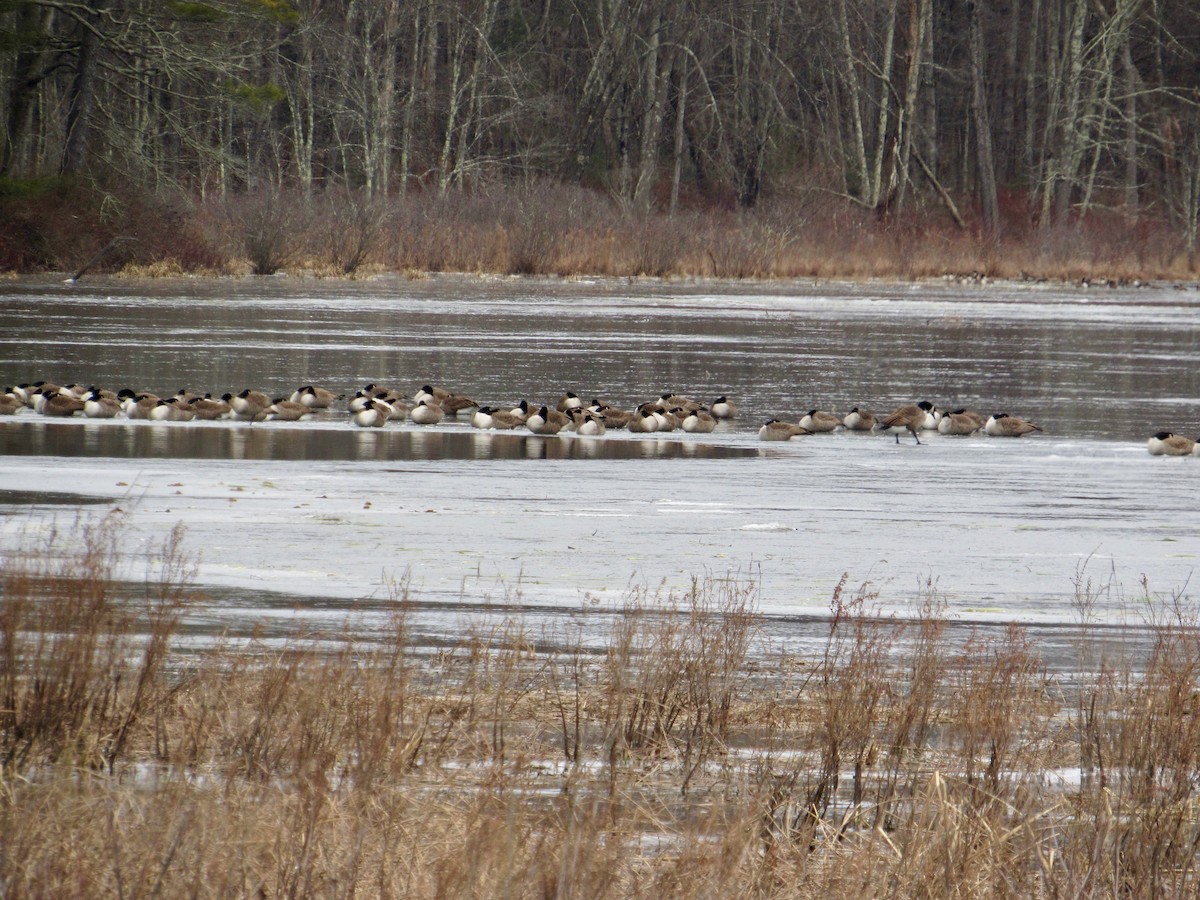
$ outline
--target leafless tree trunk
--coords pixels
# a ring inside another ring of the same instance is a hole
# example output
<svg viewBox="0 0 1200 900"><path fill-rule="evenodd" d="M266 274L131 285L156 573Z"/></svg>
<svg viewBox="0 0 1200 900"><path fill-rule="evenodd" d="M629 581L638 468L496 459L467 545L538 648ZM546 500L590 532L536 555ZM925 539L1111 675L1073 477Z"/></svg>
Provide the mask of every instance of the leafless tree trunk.
<svg viewBox="0 0 1200 900"><path fill-rule="evenodd" d="M983 28L981 3L977 0L969 0L968 6L969 24L969 53L971 61L972 103L972 117L976 151L976 169L977 191L986 235L995 236L999 227L999 217L992 142L991 123L987 108L986 75L986 62L983 44Z"/></svg>

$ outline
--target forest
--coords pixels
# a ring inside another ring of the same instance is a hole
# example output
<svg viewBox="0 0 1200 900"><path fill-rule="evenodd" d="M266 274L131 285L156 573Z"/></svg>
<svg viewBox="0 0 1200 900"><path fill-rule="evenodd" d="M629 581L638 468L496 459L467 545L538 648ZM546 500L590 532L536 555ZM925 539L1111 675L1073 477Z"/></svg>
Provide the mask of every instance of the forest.
<svg viewBox="0 0 1200 900"><path fill-rule="evenodd" d="M0 0L0 269L67 269L93 259L99 267L266 273L297 266L348 274L367 266L407 270L739 276L956 274L1085 278L1187 277L1196 271L1200 208L1200 4L1188 0L527 0Z"/></svg>

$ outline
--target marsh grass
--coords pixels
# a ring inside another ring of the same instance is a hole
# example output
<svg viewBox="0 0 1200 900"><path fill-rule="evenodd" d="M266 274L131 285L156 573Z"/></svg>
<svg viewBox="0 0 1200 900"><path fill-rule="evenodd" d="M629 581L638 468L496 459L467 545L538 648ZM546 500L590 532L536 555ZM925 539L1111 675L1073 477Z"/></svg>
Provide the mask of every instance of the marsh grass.
<svg viewBox="0 0 1200 900"><path fill-rule="evenodd" d="M1099 658L1069 678L1050 675L1030 635L1019 627L952 640L935 584L925 585L908 620L878 617L870 590L843 579L831 601L824 647L802 654L772 646L753 582L699 578L686 591L631 590L602 642L565 624L534 634L516 613L473 625L455 646L430 649L411 635L408 589L396 586L388 627L380 634L314 634L195 653L172 651L169 639L195 598L177 534L152 551L143 589L131 593L113 579L124 528L119 516L32 544L4 559L0 623L0 749L0 881L6 896L634 897L795 896L984 897L1191 896L1197 886L1200 639L1185 595L1138 598L1162 612L1149 625L1149 652ZM1105 587L1080 579L1081 660L1091 652L1085 614Z"/></svg>
<svg viewBox="0 0 1200 900"><path fill-rule="evenodd" d="M74 272L117 236L123 243L94 267L136 276L267 274L282 272L351 278L383 272L418 273L444 272L560 277L751 278L1033 280L1111 284L1196 277L1195 260L1176 228L1147 209L1137 222L1099 208L1079 221L1043 228L1019 197L1005 204L1000 232L988 235L968 216L967 227L959 228L931 198L907 208L901 220L848 205L842 197L798 185L784 186L750 210L737 210L713 197L680 206L673 214L659 208L635 211L601 192L548 179L516 184L480 182L469 191L444 193L419 187L390 197L341 188L309 192L260 188L188 202L157 200L129 188L118 194L67 184L36 198L8 198L0 215L0 270Z"/></svg>

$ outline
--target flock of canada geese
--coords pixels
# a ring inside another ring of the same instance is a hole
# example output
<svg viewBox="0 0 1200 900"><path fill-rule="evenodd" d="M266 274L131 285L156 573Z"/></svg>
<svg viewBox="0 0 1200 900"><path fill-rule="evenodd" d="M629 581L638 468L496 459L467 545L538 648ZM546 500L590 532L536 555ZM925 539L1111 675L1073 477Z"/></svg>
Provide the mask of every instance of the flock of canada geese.
<svg viewBox="0 0 1200 900"><path fill-rule="evenodd" d="M12 415L27 409L46 417L124 418L163 421L232 419L253 422L294 421L344 403L353 426L376 429L390 422L410 421L418 425L435 425L445 418L469 414L471 425L478 429L507 430L523 428L537 435L554 435L566 430L590 437L623 428L638 435L679 430L691 433L711 433L719 421L738 417L736 403L724 395L707 404L671 391L629 410L595 398L589 403L567 390L554 405L535 405L523 400L513 406L493 407L480 404L466 395L426 384L411 395L377 384L369 384L349 397L315 385L304 385L284 398L249 389L216 397L182 390L170 397L125 389L115 392L91 386L37 382L7 387L0 395L0 415ZM906 432L919 444L922 431L964 436L981 432L992 437L1019 437L1041 430L1038 425L1006 412L985 416L968 409L942 410L927 400L901 406L882 416L856 406L843 416L814 408L794 423L771 418L757 430L760 440L785 441L796 437L841 431L894 434L897 443ZM1148 450L1152 455L1200 456L1200 443L1169 432L1160 432L1149 439Z"/></svg>

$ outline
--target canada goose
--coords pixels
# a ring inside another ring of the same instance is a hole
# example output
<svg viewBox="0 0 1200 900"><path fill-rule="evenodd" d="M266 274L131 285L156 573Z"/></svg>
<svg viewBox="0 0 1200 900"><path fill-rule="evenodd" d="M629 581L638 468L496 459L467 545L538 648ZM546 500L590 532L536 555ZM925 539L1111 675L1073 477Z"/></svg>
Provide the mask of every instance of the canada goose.
<svg viewBox="0 0 1200 900"><path fill-rule="evenodd" d="M419 404L422 400L439 403L443 400L450 396L450 391L439 387L435 387L429 384L424 384L413 395L411 399L414 404Z"/></svg>
<svg viewBox="0 0 1200 900"><path fill-rule="evenodd" d="M645 408L639 408L631 417L627 423L627 427L630 432L647 434L658 432L660 420L652 410Z"/></svg>
<svg viewBox="0 0 1200 900"><path fill-rule="evenodd" d="M577 434L585 436L599 436L606 433L606 424L601 416L576 408L571 410L573 421L573 428Z"/></svg>
<svg viewBox="0 0 1200 900"><path fill-rule="evenodd" d="M965 415L967 419L970 419L975 422L982 428L988 421L983 416L976 412L976 410L959 407L960 408L949 410L956 415ZM942 418L947 418L943 414Z"/></svg>
<svg viewBox="0 0 1200 900"><path fill-rule="evenodd" d="M518 417L509 411L496 409L491 411L491 428L498 430L511 430L524 423L525 419Z"/></svg>
<svg viewBox="0 0 1200 900"><path fill-rule="evenodd" d="M658 420L659 424L657 431L662 432L670 432L678 428L682 418L677 414L678 408L671 410L663 409L656 405L647 407Z"/></svg>
<svg viewBox="0 0 1200 900"><path fill-rule="evenodd" d="M45 402L50 396L56 395L61 392L61 387L55 384L43 381L34 382L28 394L27 405L31 406L35 411L40 413Z"/></svg>
<svg viewBox="0 0 1200 900"><path fill-rule="evenodd" d="M800 419L799 426L811 433L830 433L835 431L842 423L837 416L823 410L812 409Z"/></svg>
<svg viewBox="0 0 1200 900"><path fill-rule="evenodd" d="M409 410L409 417L414 423L422 425L431 425L436 424L442 420L444 412L441 406L431 399L427 400L423 399Z"/></svg>
<svg viewBox="0 0 1200 900"><path fill-rule="evenodd" d="M455 416L460 412L467 409L478 407L478 403L471 398L463 394L457 393L450 393L446 396L438 401L438 405L441 406L445 414Z"/></svg>
<svg viewBox="0 0 1200 900"><path fill-rule="evenodd" d="M1019 437L1034 431L1041 431L1040 427L1032 423L1006 413L997 413L990 417L984 427L985 433L991 436L1014 437Z"/></svg>
<svg viewBox="0 0 1200 900"><path fill-rule="evenodd" d="M807 435L811 433L797 424L789 423L774 419L770 419L759 428L759 440L774 441L786 441L795 436Z"/></svg>
<svg viewBox="0 0 1200 900"><path fill-rule="evenodd" d="M194 411L191 405L176 397L169 397L160 402L164 403L171 408L172 412L170 417L172 421L191 421L195 416Z"/></svg>
<svg viewBox="0 0 1200 900"><path fill-rule="evenodd" d="M574 393L567 390L559 399L556 407L559 412L567 412L572 409L583 407L583 401Z"/></svg>
<svg viewBox="0 0 1200 900"><path fill-rule="evenodd" d="M308 415L313 415L314 408L297 401L291 401L281 397L275 399L271 405L264 410L267 420L297 421Z"/></svg>
<svg viewBox="0 0 1200 900"><path fill-rule="evenodd" d="M947 412L942 415L938 421L937 430L940 434L947 435L965 436L973 434L981 428L984 423L980 417L965 410Z"/></svg>
<svg viewBox="0 0 1200 900"><path fill-rule="evenodd" d="M709 407L711 414L717 419L732 419L737 417L738 412L736 404L723 395L714 400Z"/></svg>
<svg viewBox="0 0 1200 900"><path fill-rule="evenodd" d="M31 406L31 394L35 390L35 386L28 383L21 383L8 388L8 392L15 396L26 406Z"/></svg>
<svg viewBox="0 0 1200 900"><path fill-rule="evenodd" d="M350 399L347 404L350 413L356 413L365 409L376 399L374 394L362 391L358 391Z"/></svg>
<svg viewBox="0 0 1200 900"><path fill-rule="evenodd" d="M926 410L925 420L921 427L925 430L937 430L938 424L943 415L943 411L931 404Z"/></svg>
<svg viewBox="0 0 1200 900"><path fill-rule="evenodd" d="M530 413L530 408L527 400L522 399L519 403L508 411L522 423L526 421Z"/></svg>
<svg viewBox="0 0 1200 900"><path fill-rule="evenodd" d="M396 396L389 399L378 398L377 402L381 403L390 409L390 418L400 421L403 421L409 417L411 411L411 407L407 399L401 396Z"/></svg>
<svg viewBox="0 0 1200 900"><path fill-rule="evenodd" d="M197 419L210 421L219 419L231 413L231 408L227 401L215 399L206 394L205 396L195 399L191 403L192 410Z"/></svg>
<svg viewBox="0 0 1200 900"><path fill-rule="evenodd" d="M191 394L185 390L180 390L175 396L167 399L174 403L177 407L191 413L195 413L192 404L194 400L199 399L199 395Z"/></svg>
<svg viewBox="0 0 1200 900"><path fill-rule="evenodd" d="M271 398L262 392L246 388L236 395L223 397L231 406L233 411L239 418L252 419L273 403Z"/></svg>
<svg viewBox="0 0 1200 900"><path fill-rule="evenodd" d="M918 433L924 426L927 415L934 407L926 400L919 403L900 406L878 423L881 431L895 434L897 445L899 441L899 434L907 430L912 434L916 443L920 444Z"/></svg>
<svg viewBox="0 0 1200 900"><path fill-rule="evenodd" d="M47 398L56 394L57 390L48 393L43 388L38 388L31 391L28 396L27 405L37 413L41 414L44 408Z"/></svg>
<svg viewBox="0 0 1200 900"><path fill-rule="evenodd" d="M614 406L593 401L593 405L589 408L593 413L603 416L607 429L618 429L625 428L633 418L634 414L628 411Z"/></svg>
<svg viewBox="0 0 1200 900"><path fill-rule="evenodd" d="M381 427L389 420L391 413L391 408L380 401L370 400L363 408L353 413L351 417L352 423L359 427Z"/></svg>
<svg viewBox="0 0 1200 900"><path fill-rule="evenodd" d="M18 394L14 393L13 388L7 387L0 395L0 415L13 415L20 409L24 407L24 402Z"/></svg>
<svg viewBox="0 0 1200 900"><path fill-rule="evenodd" d="M1149 439L1147 443L1148 452L1152 455L1181 456L1196 454L1197 443L1190 439L1167 431L1163 431L1156 434Z"/></svg>
<svg viewBox="0 0 1200 900"><path fill-rule="evenodd" d="M122 410L121 404L113 397L104 396L98 389L94 388L83 396L83 412L86 418L115 418Z"/></svg>
<svg viewBox="0 0 1200 900"><path fill-rule="evenodd" d="M184 408L178 403L175 397L160 399L146 411L146 418L152 421L189 421L195 416L191 411Z"/></svg>
<svg viewBox="0 0 1200 900"><path fill-rule="evenodd" d="M336 401L342 399L343 395L337 394L327 389L310 384L297 389L289 398L291 402L299 403L311 409L327 409Z"/></svg>
<svg viewBox="0 0 1200 900"><path fill-rule="evenodd" d="M688 433L710 433L715 429L716 420L706 408L702 406L688 413L681 423L682 430Z"/></svg>
<svg viewBox="0 0 1200 900"><path fill-rule="evenodd" d="M677 408L682 409L685 414L693 411L701 406L699 402L691 398L673 393L669 392L661 395L659 401L664 408L669 410Z"/></svg>
<svg viewBox="0 0 1200 900"><path fill-rule="evenodd" d="M566 415L556 410L551 410L546 406L541 406L536 413L530 413L525 422L526 427L535 434L548 435L558 434L570 422Z"/></svg>
<svg viewBox="0 0 1200 900"><path fill-rule="evenodd" d="M472 425L477 428L483 429L510 430L523 423L522 420L508 411L495 409L487 406L482 406L472 416Z"/></svg>
<svg viewBox="0 0 1200 900"><path fill-rule="evenodd" d="M158 403L160 398L156 395L148 393L140 393L142 394L127 395L121 403L128 419L147 419L150 410Z"/></svg>
<svg viewBox="0 0 1200 900"><path fill-rule="evenodd" d="M843 426L848 430L853 431L868 432L874 429L876 422L876 417L869 411L856 406L849 411L842 421Z"/></svg>
<svg viewBox="0 0 1200 900"><path fill-rule="evenodd" d="M85 403L68 393L57 393L42 394L43 400L39 410L42 415L54 417L69 417L83 410Z"/></svg>

